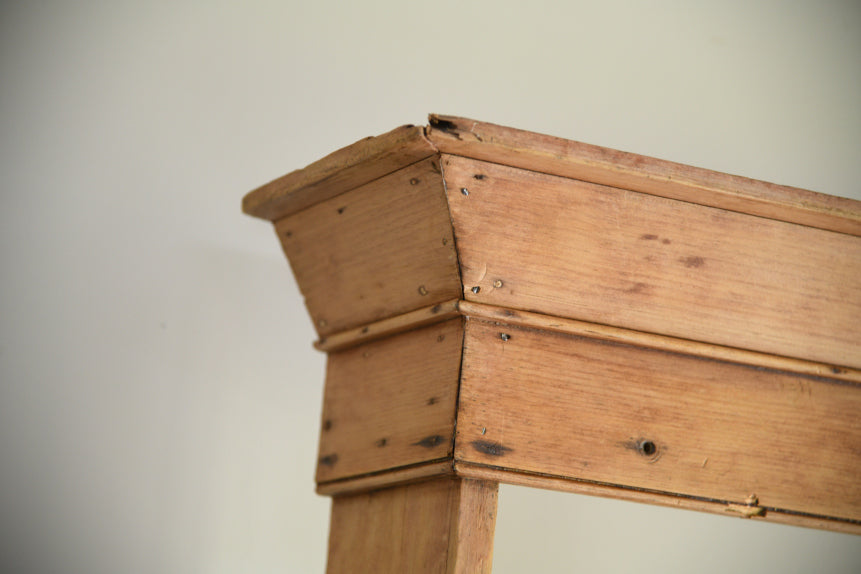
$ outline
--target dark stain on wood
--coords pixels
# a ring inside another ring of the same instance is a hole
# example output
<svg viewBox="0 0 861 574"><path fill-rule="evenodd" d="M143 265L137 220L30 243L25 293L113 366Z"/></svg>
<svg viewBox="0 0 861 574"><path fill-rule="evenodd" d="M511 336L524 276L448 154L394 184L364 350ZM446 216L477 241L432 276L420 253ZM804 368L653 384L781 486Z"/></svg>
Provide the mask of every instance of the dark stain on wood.
<svg viewBox="0 0 861 574"><path fill-rule="evenodd" d="M482 453L490 456L499 457L504 456L507 452L511 452L512 449L496 442L490 441L476 440L471 442L474 449Z"/></svg>
<svg viewBox="0 0 861 574"><path fill-rule="evenodd" d="M459 140L461 140L456 124L453 122L436 117L431 117L429 120L430 125L435 129L439 130L455 137Z"/></svg>
<svg viewBox="0 0 861 574"><path fill-rule="evenodd" d="M362 334L367 334L369 331L369 327L366 326L362 328L361 331Z"/></svg>
<svg viewBox="0 0 861 574"><path fill-rule="evenodd" d="M641 241L642 240L656 240L658 239L658 235L652 234L644 234L640 236Z"/></svg>
<svg viewBox="0 0 861 574"><path fill-rule="evenodd" d="M381 448L386 446L387 444L387 438L382 438L375 442L377 447Z"/></svg>
<svg viewBox="0 0 861 574"><path fill-rule="evenodd" d="M324 431L330 431L333 425L331 419L326 419L323 423L323 427L322 427Z"/></svg>
<svg viewBox="0 0 861 574"><path fill-rule="evenodd" d="M693 268L697 268L702 267L705 263L705 259L701 257L697 256L688 256L690 257L680 258L679 261L686 266L684 267Z"/></svg>
<svg viewBox="0 0 861 574"><path fill-rule="evenodd" d="M346 207L341 207L337 209L337 213L340 214L341 214L345 211Z"/></svg>
<svg viewBox="0 0 861 574"><path fill-rule="evenodd" d="M438 313L441 309L442 308L440 304L436 305L431 309L431 313L434 314Z"/></svg>
<svg viewBox="0 0 861 574"><path fill-rule="evenodd" d="M438 402L438 398L436 397L432 397L428 399L427 404L429 406L434 405Z"/></svg>
<svg viewBox="0 0 861 574"><path fill-rule="evenodd" d="M670 244L673 242L669 239L665 238L661 240L662 243L666 245Z"/></svg>
<svg viewBox="0 0 861 574"><path fill-rule="evenodd" d="M441 435L432 435L427 437L426 437L415 443L412 444L415 446L421 446L427 448L433 448L443 443L444 439Z"/></svg>
<svg viewBox="0 0 861 574"><path fill-rule="evenodd" d="M335 465L338 459L338 455L334 453L320 457L319 462L320 464L331 467Z"/></svg>
<svg viewBox="0 0 861 574"><path fill-rule="evenodd" d="M625 293L634 294L642 293L648 290L649 287L646 283L639 282L624 290Z"/></svg>
<svg viewBox="0 0 861 574"><path fill-rule="evenodd" d="M472 177L477 180L483 180L487 177L483 174L476 174Z"/></svg>

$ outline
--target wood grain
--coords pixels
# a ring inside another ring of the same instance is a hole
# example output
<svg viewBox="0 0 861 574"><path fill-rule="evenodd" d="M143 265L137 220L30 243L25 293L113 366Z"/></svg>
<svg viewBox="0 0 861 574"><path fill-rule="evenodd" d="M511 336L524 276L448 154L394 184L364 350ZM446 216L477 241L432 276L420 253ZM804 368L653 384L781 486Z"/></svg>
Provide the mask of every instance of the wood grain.
<svg viewBox="0 0 861 574"><path fill-rule="evenodd" d="M759 506L846 520L861 520L861 391L857 385L610 343L471 320L467 322L459 404L455 458L460 461L692 497L731 502L743 501L751 494L759 495Z"/></svg>
<svg viewBox="0 0 861 574"><path fill-rule="evenodd" d="M585 337L604 341L622 343L654 349L679 353L706 359L713 359L769 369L827 378L861 385L861 370L796 359L731 347L722 346L598 324L465 301L458 301L457 311L464 316L503 322L510 325Z"/></svg>
<svg viewBox="0 0 861 574"><path fill-rule="evenodd" d="M332 506L327 573L332 574L350 573L397 574L409 573L424 574L489 574L491 570L493 536L497 502L497 483L466 479L444 478L355 495L335 497Z"/></svg>
<svg viewBox="0 0 861 574"><path fill-rule="evenodd" d="M861 367L861 239L857 237L534 172L446 155L442 162L458 247L465 298L471 301L825 363L856 368Z"/></svg>
<svg viewBox="0 0 861 574"><path fill-rule="evenodd" d="M400 127L380 136L366 138L339 150L299 170L294 171L254 190L243 197L243 211L252 216L275 221L320 202L331 198L435 154L436 150L425 137L423 127L409 125Z"/></svg>
<svg viewBox="0 0 861 574"><path fill-rule="evenodd" d="M453 116L431 115L428 138L442 152L605 185L768 218L855 235L861 235L861 202L727 174L578 142Z"/></svg>
<svg viewBox="0 0 861 574"><path fill-rule="evenodd" d="M470 463L461 461L455 461L455 471L457 476L520 486L629 501L711 513L736 518L746 518L742 514L732 511L731 502L684 497L677 495L622 487L615 485L579 480L573 478L525 472L492 465ZM773 508L762 513L748 518L755 520L764 520L769 522L861 535L861 523L830 519L816 516L785 512ZM742 500L735 504L748 509ZM757 506L755 510L765 510Z"/></svg>
<svg viewBox="0 0 861 574"><path fill-rule="evenodd" d="M453 460L450 456L440 460L421 463L388 469L326 482L318 484L316 490L317 494L331 496L337 496L362 492L417 482L430 478L439 478L445 476L454 476Z"/></svg>
<svg viewBox="0 0 861 574"><path fill-rule="evenodd" d="M331 354L328 358L316 481L322 483L423 463L436 462L451 456L462 343L462 318L451 320Z"/></svg>
<svg viewBox="0 0 861 574"><path fill-rule="evenodd" d="M458 309L459 300L455 299L385 319L349 330L340 332L328 337L322 338L314 344L315 348L327 352L337 351L402 332L449 319L459 314Z"/></svg>
<svg viewBox="0 0 861 574"><path fill-rule="evenodd" d="M429 158L332 199L320 203L277 222L275 226L319 335L326 336L393 316L458 298L462 292L448 208L437 164Z"/></svg>

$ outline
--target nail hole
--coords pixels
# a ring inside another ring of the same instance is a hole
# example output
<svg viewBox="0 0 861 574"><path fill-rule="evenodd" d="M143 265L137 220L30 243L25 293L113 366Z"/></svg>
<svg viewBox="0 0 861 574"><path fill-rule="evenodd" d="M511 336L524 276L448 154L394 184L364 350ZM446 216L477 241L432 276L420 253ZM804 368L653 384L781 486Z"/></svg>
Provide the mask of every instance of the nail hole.
<svg viewBox="0 0 861 574"><path fill-rule="evenodd" d="M341 207L337 209L338 214L342 214L345 210L347 208L343 207Z"/></svg>
<svg viewBox="0 0 861 574"><path fill-rule="evenodd" d="M417 185L420 181L420 180L416 178L412 178L411 180L410 178L410 184L413 185Z"/></svg>
<svg viewBox="0 0 861 574"><path fill-rule="evenodd" d="M639 448L642 453L647 456L652 456L657 452L657 448L654 442L649 440L640 442Z"/></svg>
<svg viewBox="0 0 861 574"><path fill-rule="evenodd" d="M479 293L481 289L480 286L475 286L471 288L472 293L477 294Z"/></svg>
<svg viewBox="0 0 861 574"><path fill-rule="evenodd" d="M461 192L464 196L468 196L469 194L469 192L467 188L463 187L462 189L461 187Z"/></svg>
<svg viewBox="0 0 861 574"><path fill-rule="evenodd" d="M502 280L496 279L493 284L494 288L500 288L504 285L503 284Z"/></svg>
<svg viewBox="0 0 861 574"><path fill-rule="evenodd" d="M421 285L418 289L418 293L423 296L424 296L428 294L428 291L424 285Z"/></svg>
<svg viewBox="0 0 861 574"><path fill-rule="evenodd" d="M509 334L505 333L500 333L500 337L502 341L509 341L511 337Z"/></svg>

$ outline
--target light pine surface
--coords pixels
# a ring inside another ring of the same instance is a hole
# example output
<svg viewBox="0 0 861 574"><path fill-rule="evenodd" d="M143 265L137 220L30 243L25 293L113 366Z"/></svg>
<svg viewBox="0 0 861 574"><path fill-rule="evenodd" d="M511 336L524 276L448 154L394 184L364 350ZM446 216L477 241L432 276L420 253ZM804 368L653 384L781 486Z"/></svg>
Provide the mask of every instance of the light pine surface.
<svg viewBox="0 0 861 574"><path fill-rule="evenodd" d="M246 197L245 212L273 221L320 338L315 347L329 353L316 480L318 492L333 496L329 572L489 572L497 483L508 483L698 510L749 519L860 533L861 363L861 210L857 202L449 116L432 116L428 128L403 128L358 143L254 191Z"/></svg>
<svg viewBox="0 0 861 574"><path fill-rule="evenodd" d="M497 483L447 477L358 494L333 497L327 570L328 574L351 574L359 572L382 574L425 573L430 574L490 574L497 501Z"/></svg>
<svg viewBox="0 0 861 574"><path fill-rule="evenodd" d="M381 319L460 297L462 289L458 274L457 259L447 205L436 159L427 159L277 221L275 227L278 237L289 260L318 333L325 336Z"/></svg>
<svg viewBox="0 0 861 574"><path fill-rule="evenodd" d="M535 172L556 175L708 206L857 235L861 235L861 210L857 201L801 189L723 173L645 156L464 118L431 114L428 137L440 152L517 167Z"/></svg>
<svg viewBox="0 0 861 574"><path fill-rule="evenodd" d="M830 380L757 368L475 320L467 320L455 453L456 461L530 473L537 485L544 476L565 478L729 504L726 511L744 515L746 506L755 506L753 517L782 511L851 520L861 517L861 487L856 479L861 473L861 395L856 386ZM504 473L494 477L505 482Z"/></svg>
<svg viewBox="0 0 861 574"><path fill-rule="evenodd" d="M331 354L328 358L316 481L322 483L412 465L437 461L451 457L463 334L462 319L458 318Z"/></svg>
<svg viewBox="0 0 861 574"><path fill-rule="evenodd" d="M467 300L699 341L857 368L861 367L861 238L650 195L451 156L443 156L443 167Z"/></svg>

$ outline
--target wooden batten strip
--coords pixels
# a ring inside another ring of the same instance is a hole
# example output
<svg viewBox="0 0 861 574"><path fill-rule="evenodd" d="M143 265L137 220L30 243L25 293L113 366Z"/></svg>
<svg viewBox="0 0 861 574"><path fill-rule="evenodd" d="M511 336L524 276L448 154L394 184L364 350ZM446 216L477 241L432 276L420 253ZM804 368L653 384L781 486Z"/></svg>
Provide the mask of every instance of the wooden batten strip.
<svg viewBox="0 0 861 574"><path fill-rule="evenodd" d="M812 362L803 360L688 340L581 321L465 301L459 301L457 307L463 315L521 327L554 332L620 343L734 363L831 379L857 384L861 384L861 371L846 367Z"/></svg>
<svg viewBox="0 0 861 574"><path fill-rule="evenodd" d="M378 136L366 138L339 150L307 166L276 179L250 192L243 198L242 209L248 215L274 221L358 187L437 153L435 148L425 136L423 127L407 125Z"/></svg>
<svg viewBox="0 0 861 574"><path fill-rule="evenodd" d="M861 370L780 356L627 329L461 300L451 300L436 305L430 306L338 333L321 339L314 343L314 348L327 353L345 349L402 332L444 321L457 315L472 317L525 328L548 331L637 346L769 369L831 379L861 385Z"/></svg>
<svg viewBox="0 0 861 574"><path fill-rule="evenodd" d="M578 142L451 116L431 115L428 138L441 152L510 166L659 196L854 235L861 235L861 202L854 200L722 173Z"/></svg>
<svg viewBox="0 0 861 574"><path fill-rule="evenodd" d="M703 499L676 494L634 489L613 485L580 480L566 477L525 472L512 469L454 460L454 469L457 476L507 484L623 500L707 512L727 516L732 516L853 534L861 534L861 523L804 514L778 509L760 507L751 505L746 501L723 501Z"/></svg>
<svg viewBox="0 0 861 574"><path fill-rule="evenodd" d="M349 494L415 482L431 478L435 478L447 475L454 475L452 462L450 458L376 472L337 480L318 483L315 491L320 495L335 496Z"/></svg>
<svg viewBox="0 0 861 574"><path fill-rule="evenodd" d="M440 322L458 315L458 300L451 300L438 304L429 306L352 329L346 330L321 339L314 343L315 348L326 353L345 349L402 332Z"/></svg>

